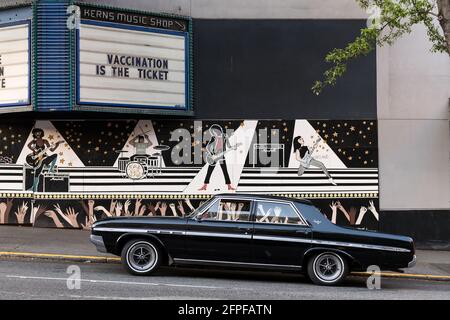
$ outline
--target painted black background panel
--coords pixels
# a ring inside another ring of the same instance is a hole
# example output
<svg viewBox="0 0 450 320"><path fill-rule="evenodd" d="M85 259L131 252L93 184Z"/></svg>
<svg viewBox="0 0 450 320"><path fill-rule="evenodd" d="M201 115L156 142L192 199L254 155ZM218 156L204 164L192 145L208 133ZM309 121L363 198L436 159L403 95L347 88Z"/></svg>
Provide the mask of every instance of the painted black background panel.
<svg viewBox="0 0 450 320"><path fill-rule="evenodd" d="M328 65L323 61L326 53L332 49L343 47L357 36L361 28L365 26L365 20L218 20L198 19L194 21L194 105L196 116L202 118L293 119L297 118L330 119L355 119L376 118L376 52L350 63L347 74L333 87L328 88L319 96L315 96L310 89L314 81L320 78Z"/></svg>
<svg viewBox="0 0 450 320"><path fill-rule="evenodd" d="M450 236L450 210L444 210L426 210L382 211L380 214L380 218L379 231L410 236L414 239L417 248L429 249L431 248L436 249L449 250Z"/></svg>

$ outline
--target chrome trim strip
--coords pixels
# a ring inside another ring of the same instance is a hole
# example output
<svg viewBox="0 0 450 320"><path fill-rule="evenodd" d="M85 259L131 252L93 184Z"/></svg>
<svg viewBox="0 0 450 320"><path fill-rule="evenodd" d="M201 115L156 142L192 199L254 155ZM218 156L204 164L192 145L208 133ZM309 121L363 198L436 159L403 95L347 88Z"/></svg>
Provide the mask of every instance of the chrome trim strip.
<svg viewBox="0 0 450 320"><path fill-rule="evenodd" d="M98 251L103 253L107 253L107 252L106 248L104 244L103 237L98 235L92 235L91 233L90 238L90 240L95 246L97 250Z"/></svg>
<svg viewBox="0 0 450 320"><path fill-rule="evenodd" d="M411 260L408 264L408 268L411 268L415 266L416 265L417 257L418 256L414 255L412 261Z"/></svg>
<svg viewBox="0 0 450 320"><path fill-rule="evenodd" d="M342 246L347 247L360 248L376 250L388 251L401 252L410 252L410 250L408 249L396 247L377 245L363 244L359 243L343 242L335 241L315 240L311 240L311 243L315 244L328 245Z"/></svg>
<svg viewBox="0 0 450 320"><path fill-rule="evenodd" d="M208 260L194 259L190 259L174 258L175 263L176 262L196 262L205 263L220 264L224 264L228 265L232 264L237 265L251 265L255 266L274 267L281 267L286 268L286 267L298 269L300 269L303 267L296 265L288 265L272 264L258 263L238 262L229 261L217 260Z"/></svg>
<svg viewBox="0 0 450 320"><path fill-rule="evenodd" d="M180 235L184 235L187 233L184 231L179 230L159 229L148 229L126 228L116 228L98 227L94 229L91 231L115 232L123 232L142 233L149 234L147 233L156 234L161 234Z"/></svg>
<svg viewBox="0 0 450 320"><path fill-rule="evenodd" d="M312 243L312 239L303 238L283 237L269 236L255 235L254 234L253 239L258 240L277 241L289 242L308 243Z"/></svg>
<svg viewBox="0 0 450 320"><path fill-rule="evenodd" d="M267 236L257 235L251 235L227 233L219 233L203 232L191 231L169 230L155 230L145 229L123 228L103 228L96 228L92 231L117 232L128 232L158 234L175 234L187 236L219 237L227 238L250 239L260 240L293 242L314 244L355 248L396 252L410 252L410 249L388 246L365 244L359 243L345 242L322 240L318 240L302 238Z"/></svg>
<svg viewBox="0 0 450 320"><path fill-rule="evenodd" d="M227 233L219 233L205 232L187 231L186 234L188 236L195 236L214 237L233 238L246 239L250 240L252 239L252 235L251 234L247 234Z"/></svg>

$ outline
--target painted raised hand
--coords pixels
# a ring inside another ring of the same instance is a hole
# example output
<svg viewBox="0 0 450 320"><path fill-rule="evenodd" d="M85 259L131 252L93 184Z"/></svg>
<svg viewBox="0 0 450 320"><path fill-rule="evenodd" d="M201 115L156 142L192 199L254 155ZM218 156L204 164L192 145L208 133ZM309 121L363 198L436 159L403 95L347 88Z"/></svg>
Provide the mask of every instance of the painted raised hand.
<svg viewBox="0 0 450 320"><path fill-rule="evenodd" d="M74 207L70 207L66 210L65 217L68 219L64 219L74 228L79 228L79 224L78 223L77 218L79 214L77 211L76 213Z"/></svg>
<svg viewBox="0 0 450 320"><path fill-rule="evenodd" d="M177 208L180 212L182 217L185 216L185 211L183 205L183 201L178 201L178 205Z"/></svg>
<svg viewBox="0 0 450 320"><path fill-rule="evenodd" d="M57 228L64 228L63 224L61 222L58 217L58 214L54 211L52 210L48 210L44 212L44 216L45 215L53 220L54 223Z"/></svg>
<svg viewBox="0 0 450 320"><path fill-rule="evenodd" d="M161 215L161 216L165 216L168 206L166 202L162 202L159 211L160 209Z"/></svg>
<svg viewBox="0 0 450 320"><path fill-rule="evenodd" d="M373 201L371 199L369 202L369 206L368 208L372 213L376 219L378 222L379 220L379 213L377 211Z"/></svg>
<svg viewBox="0 0 450 320"><path fill-rule="evenodd" d="M362 206L361 205L360 210L358 216L358 218L355 224L356 225L360 225L364 216L366 213L368 209L366 207Z"/></svg>
<svg viewBox="0 0 450 320"><path fill-rule="evenodd" d="M344 214L349 222L351 221L350 215L349 214L342 204L341 205L340 201L336 201L337 208Z"/></svg>
<svg viewBox="0 0 450 320"><path fill-rule="evenodd" d="M331 221L333 224L336 224L337 218L337 211L338 207L337 202L333 201L332 201L331 205L329 205L332 210L332 214Z"/></svg>
<svg viewBox="0 0 450 320"><path fill-rule="evenodd" d="M190 201L190 200L189 198L185 198L184 201L186 204L191 210L192 212L193 210L194 212L195 208Z"/></svg>
<svg viewBox="0 0 450 320"><path fill-rule="evenodd" d="M124 215L127 216L131 216L131 214L129 210L129 206L131 205L131 202L128 198L125 202L124 207Z"/></svg>
<svg viewBox="0 0 450 320"><path fill-rule="evenodd" d="M177 213L175 204L171 203L170 202L169 206L172 211L172 212L174 216L178 216L178 213Z"/></svg>
<svg viewBox="0 0 450 320"><path fill-rule="evenodd" d="M93 222L94 224L97 220L95 216L94 216L92 220L88 217L85 218L85 224L81 223L81 225L82 229L87 230L91 230L92 228Z"/></svg>
<svg viewBox="0 0 450 320"><path fill-rule="evenodd" d="M18 224L24 224L25 217L28 210L28 206L26 202L23 202L21 206L19 208L15 213L17 220Z"/></svg>
<svg viewBox="0 0 450 320"><path fill-rule="evenodd" d="M140 210L139 210L142 204L142 199L136 199L135 204L134 215L137 216L139 215Z"/></svg>
<svg viewBox="0 0 450 320"><path fill-rule="evenodd" d="M139 211L138 216L144 216L146 211L146 206L144 205L142 206L141 206ZM152 215L154 214L150 212L150 214L148 215Z"/></svg>
<svg viewBox="0 0 450 320"><path fill-rule="evenodd" d="M115 209L115 215L117 216L121 216L122 212L123 206L121 202L117 202Z"/></svg>

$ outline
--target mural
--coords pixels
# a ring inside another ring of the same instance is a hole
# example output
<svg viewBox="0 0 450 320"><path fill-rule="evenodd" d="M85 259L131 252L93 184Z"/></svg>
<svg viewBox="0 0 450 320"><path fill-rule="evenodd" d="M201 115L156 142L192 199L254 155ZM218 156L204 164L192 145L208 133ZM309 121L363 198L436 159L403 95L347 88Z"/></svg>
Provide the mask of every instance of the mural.
<svg viewBox="0 0 450 320"><path fill-rule="evenodd" d="M0 224L31 224L35 226L89 229L94 221L111 216L142 216L146 215L185 216L214 194L231 192L271 194L310 199L333 223L372 229L378 228L378 177L377 124L375 120L300 120L224 120L220 121L178 120L45 121L8 123L0 123Z"/></svg>

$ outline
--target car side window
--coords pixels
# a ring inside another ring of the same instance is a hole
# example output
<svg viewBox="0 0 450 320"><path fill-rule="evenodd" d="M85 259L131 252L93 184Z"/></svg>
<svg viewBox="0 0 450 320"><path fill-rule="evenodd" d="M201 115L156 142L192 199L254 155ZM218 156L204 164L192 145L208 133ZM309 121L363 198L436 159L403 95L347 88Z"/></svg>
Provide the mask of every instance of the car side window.
<svg viewBox="0 0 450 320"><path fill-rule="evenodd" d="M305 225L297 213L290 204L286 203L265 201L257 201L256 208L256 222L262 223L289 224Z"/></svg>
<svg viewBox="0 0 450 320"><path fill-rule="evenodd" d="M213 204L213 205L200 215L201 220L211 220L234 221L249 221L250 213L251 201L246 200L232 199L221 199Z"/></svg>

